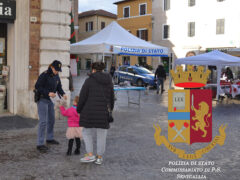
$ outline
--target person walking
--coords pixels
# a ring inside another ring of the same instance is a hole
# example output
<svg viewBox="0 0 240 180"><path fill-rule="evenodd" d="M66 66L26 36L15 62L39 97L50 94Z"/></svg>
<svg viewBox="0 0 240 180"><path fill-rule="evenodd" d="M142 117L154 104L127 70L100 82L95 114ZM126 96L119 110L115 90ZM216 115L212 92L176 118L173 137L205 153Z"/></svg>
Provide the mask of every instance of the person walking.
<svg viewBox="0 0 240 180"><path fill-rule="evenodd" d="M162 64L160 64L156 70L154 79L158 80L157 81L157 94L159 94L159 87L161 84L161 94L163 93L164 89L164 80L166 80L166 73Z"/></svg>
<svg viewBox="0 0 240 180"><path fill-rule="evenodd" d="M114 73L116 69L115 70L115 66L116 65L112 64L110 69L110 73L113 78Z"/></svg>
<svg viewBox="0 0 240 180"><path fill-rule="evenodd" d="M227 80L232 81L233 81L233 74L231 69L229 68L231 67L227 67L226 70L226 72Z"/></svg>
<svg viewBox="0 0 240 180"><path fill-rule="evenodd" d="M46 143L49 144L54 144L56 145L60 143L54 139L54 132L55 116L54 105L51 99L55 97L57 92L60 96L63 96L65 100L67 100L67 96L66 96L64 91L63 91L61 82L60 78L58 74L59 70L61 73L61 67L62 65L60 61L56 60L55 60L49 65L48 70L47 70L40 74L37 81L35 85L35 89L39 92L40 96L40 98L38 102L37 103L39 119L38 129L37 148L40 152L46 152L48 149L48 147L44 145L46 126L47 128L47 132Z"/></svg>
<svg viewBox="0 0 240 180"><path fill-rule="evenodd" d="M96 164L102 164L103 160L103 155L105 151L107 132L110 127L108 120L108 110L107 105L112 111L114 107L114 95L112 79L109 73L104 73L105 64L101 62L94 62L92 65L92 72L86 80L83 85L79 96L79 100L77 108L77 112L81 114L81 119L78 124L83 128L82 133L87 153L85 157L81 158L80 161L86 163L95 161ZM95 130L97 133L97 156L93 156L93 133Z"/></svg>

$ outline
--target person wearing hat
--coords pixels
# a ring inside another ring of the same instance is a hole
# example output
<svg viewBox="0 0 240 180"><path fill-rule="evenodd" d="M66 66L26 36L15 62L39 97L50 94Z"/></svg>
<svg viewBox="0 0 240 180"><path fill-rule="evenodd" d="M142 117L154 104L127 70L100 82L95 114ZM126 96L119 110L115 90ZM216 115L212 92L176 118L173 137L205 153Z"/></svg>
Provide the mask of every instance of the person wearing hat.
<svg viewBox="0 0 240 180"><path fill-rule="evenodd" d="M59 97L63 97L66 101L67 97L64 91L63 92L61 81L59 76L58 73L62 71L61 68L62 65L60 61L56 60L55 60L49 65L48 70L47 70L40 74L37 81L35 85L35 89L39 92L40 96L40 98L38 102L37 103L39 119L38 132L37 145L37 149L41 152L46 152L48 149L48 147L44 145L45 135L46 128L47 128L47 132L46 143L49 144L54 144L56 145L60 143L54 139L54 134L53 129L54 131L55 116L54 105L52 101L51 102L51 98L53 98L58 94Z"/></svg>

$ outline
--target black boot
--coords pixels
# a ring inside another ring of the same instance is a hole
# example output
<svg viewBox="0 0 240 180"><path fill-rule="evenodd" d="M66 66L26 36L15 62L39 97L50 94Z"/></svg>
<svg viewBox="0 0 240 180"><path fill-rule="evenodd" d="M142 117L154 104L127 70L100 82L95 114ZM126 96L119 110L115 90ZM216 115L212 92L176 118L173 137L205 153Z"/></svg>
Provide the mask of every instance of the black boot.
<svg viewBox="0 0 240 180"><path fill-rule="evenodd" d="M81 142L80 138L75 138L76 144L76 148L74 152L75 155L79 155L80 153Z"/></svg>
<svg viewBox="0 0 240 180"><path fill-rule="evenodd" d="M68 146L68 150L66 154L68 156L70 156L72 153L72 148L74 139L69 139Z"/></svg>

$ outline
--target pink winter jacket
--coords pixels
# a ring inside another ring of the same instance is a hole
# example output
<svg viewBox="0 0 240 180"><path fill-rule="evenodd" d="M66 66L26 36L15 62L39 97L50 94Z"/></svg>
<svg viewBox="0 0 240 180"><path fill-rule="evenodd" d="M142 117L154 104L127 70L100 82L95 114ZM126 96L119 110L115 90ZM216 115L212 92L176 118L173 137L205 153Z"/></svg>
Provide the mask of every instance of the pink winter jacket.
<svg viewBox="0 0 240 180"><path fill-rule="evenodd" d="M79 120L80 118L76 110L76 106L73 106L67 109L66 110L64 106L60 106L60 110L62 115L68 117L68 127L79 127Z"/></svg>

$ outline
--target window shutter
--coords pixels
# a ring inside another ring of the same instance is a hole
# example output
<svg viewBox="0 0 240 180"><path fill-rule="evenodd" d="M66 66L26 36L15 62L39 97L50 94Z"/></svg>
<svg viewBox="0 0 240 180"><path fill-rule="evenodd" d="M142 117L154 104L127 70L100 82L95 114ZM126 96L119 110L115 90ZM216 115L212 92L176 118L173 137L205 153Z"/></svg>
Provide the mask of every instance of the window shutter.
<svg viewBox="0 0 240 180"><path fill-rule="evenodd" d="M93 22L90 23L91 27L91 31L93 31Z"/></svg>
<svg viewBox="0 0 240 180"><path fill-rule="evenodd" d="M101 22L101 29L104 29L105 27L105 22Z"/></svg>
<svg viewBox="0 0 240 180"><path fill-rule="evenodd" d="M191 31L190 33L191 29L191 23L189 21L188 26L188 37L192 36L191 35Z"/></svg>
<svg viewBox="0 0 240 180"><path fill-rule="evenodd" d="M145 30L145 40L148 41L148 30Z"/></svg>
<svg viewBox="0 0 240 180"><path fill-rule="evenodd" d="M164 0L164 9L165 11L170 9L170 0Z"/></svg>
<svg viewBox="0 0 240 180"><path fill-rule="evenodd" d="M137 37L139 37L139 30L137 30Z"/></svg>
<svg viewBox="0 0 240 180"><path fill-rule="evenodd" d="M189 0L188 2L188 6L190 6L190 7L195 5L195 0Z"/></svg>
<svg viewBox="0 0 240 180"><path fill-rule="evenodd" d="M192 26L191 28L192 30L191 29L192 35L192 37L195 36L195 22L192 22Z"/></svg>
<svg viewBox="0 0 240 180"><path fill-rule="evenodd" d="M216 22L216 34L224 34L225 22L225 20L223 19L217 19Z"/></svg>
<svg viewBox="0 0 240 180"><path fill-rule="evenodd" d="M164 10L167 10L167 0L164 0Z"/></svg>
<svg viewBox="0 0 240 180"><path fill-rule="evenodd" d="M86 32L88 32L88 23L86 21Z"/></svg>
<svg viewBox="0 0 240 180"><path fill-rule="evenodd" d="M188 25L188 37L192 37L195 36L195 22L189 22Z"/></svg>
<svg viewBox="0 0 240 180"><path fill-rule="evenodd" d="M140 6L140 15L145 15L146 13L146 6L147 5L143 4L141 5Z"/></svg>
<svg viewBox="0 0 240 180"><path fill-rule="evenodd" d="M167 10L171 9L170 8L170 0L167 0Z"/></svg>
<svg viewBox="0 0 240 180"><path fill-rule="evenodd" d="M124 8L124 17L129 17L129 13L130 15L129 11L129 7L125 7L127 8Z"/></svg>
<svg viewBox="0 0 240 180"><path fill-rule="evenodd" d="M164 39L165 39L169 38L169 25L164 25Z"/></svg>

